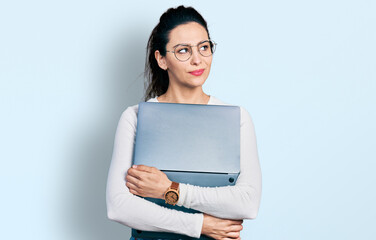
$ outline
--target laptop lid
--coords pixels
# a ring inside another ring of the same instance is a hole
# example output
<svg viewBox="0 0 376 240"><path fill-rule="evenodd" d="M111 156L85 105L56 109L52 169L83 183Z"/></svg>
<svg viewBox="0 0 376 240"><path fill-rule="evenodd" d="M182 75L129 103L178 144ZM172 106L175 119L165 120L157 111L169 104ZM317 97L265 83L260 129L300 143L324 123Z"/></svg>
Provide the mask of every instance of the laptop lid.
<svg viewBox="0 0 376 240"><path fill-rule="evenodd" d="M155 167L163 171L184 172L215 173L239 173L240 169L240 110L239 106L219 105L183 104L171 103L142 102L139 105L136 137L133 158L136 165L142 164Z"/></svg>

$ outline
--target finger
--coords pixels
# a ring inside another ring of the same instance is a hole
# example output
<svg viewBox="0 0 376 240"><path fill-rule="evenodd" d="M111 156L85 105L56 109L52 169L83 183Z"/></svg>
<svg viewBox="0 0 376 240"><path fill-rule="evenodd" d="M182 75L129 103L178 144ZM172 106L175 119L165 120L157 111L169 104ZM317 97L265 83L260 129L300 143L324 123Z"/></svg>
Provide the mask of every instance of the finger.
<svg viewBox="0 0 376 240"><path fill-rule="evenodd" d="M132 176L140 180L141 181L146 181L155 179L155 174L153 173L141 171L135 170L138 171L134 173L133 171L132 175L133 174Z"/></svg>
<svg viewBox="0 0 376 240"><path fill-rule="evenodd" d="M233 239L237 239L240 238L240 232L235 232L237 231L233 232L230 232L226 233L226 237Z"/></svg>
<svg viewBox="0 0 376 240"><path fill-rule="evenodd" d="M137 178L130 175L127 175L126 177L126 181L131 183L137 187L139 188L140 180Z"/></svg>
<svg viewBox="0 0 376 240"><path fill-rule="evenodd" d="M137 191L138 189L139 188L135 185L129 182L126 182L126 186L127 186L129 190L133 190Z"/></svg>
<svg viewBox="0 0 376 240"><path fill-rule="evenodd" d="M145 172L137 170L138 169L130 168L128 171L128 175L130 175L136 178L141 180L143 176L144 173L145 175Z"/></svg>
<svg viewBox="0 0 376 240"><path fill-rule="evenodd" d="M230 226L225 229L223 229L227 232L241 232L239 231L243 230L243 226L241 225L232 225Z"/></svg>
<svg viewBox="0 0 376 240"><path fill-rule="evenodd" d="M138 196L142 196L140 193L133 189L129 189L130 193L131 193Z"/></svg>
<svg viewBox="0 0 376 240"><path fill-rule="evenodd" d="M243 220L228 220L229 222L229 224L234 225L239 225L243 223Z"/></svg>
<svg viewBox="0 0 376 240"><path fill-rule="evenodd" d="M223 227L224 232L228 233L233 232L241 232L239 231L243 230L243 226L241 225L230 225L228 226L224 228Z"/></svg>
<svg viewBox="0 0 376 240"><path fill-rule="evenodd" d="M152 173L150 172L154 172L153 167L151 167L144 165L133 165L132 168L140 171L148 172Z"/></svg>
<svg viewBox="0 0 376 240"><path fill-rule="evenodd" d="M127 175L130 175L134 177L138 177L138 171L134 170L136 169L130 168L129 168L127 172Z"/></svg>

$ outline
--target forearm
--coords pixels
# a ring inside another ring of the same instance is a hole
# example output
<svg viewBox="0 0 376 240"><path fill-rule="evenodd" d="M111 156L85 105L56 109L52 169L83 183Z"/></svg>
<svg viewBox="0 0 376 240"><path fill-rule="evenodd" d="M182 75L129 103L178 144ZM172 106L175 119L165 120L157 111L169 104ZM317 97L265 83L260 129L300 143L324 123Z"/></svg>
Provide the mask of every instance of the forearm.
<svg viewBox="0 0 376 240"><path fill-rule="evenodd" d="M252 219L257 217L260 200L260 192L255 188L246 185L242 186L240 185L236 186L220 187L215 188L194 186L192 185L180 184L181 199L179 200L178 205L197 210L217 217L231 219Z"/></svg>
<svg viewBox="0 0 376 240"><path fill-rule="evenodd" d="M200 235L203 222L203 214L191 214L165 208L162 207L139 197L133 195L121 194L115 195L107 194L107 210L108 218L135 229L146 231L171 232L198 238Z"/></svg>
<svg viewBox="0 0 376 240"><path fill-rule="evenodd" d="M126 182L125 178L127 170L131 167L135 133L135 121L136 117L133 109L129 108L121 115L115 137L113 154L109 170L107 184L106 192L107 212L109 219L113 220L135 229L149 231L172 232L187 235L193 237L200 237L203 219L203 214L190 214L164 208L132 194L126 186Z"/></svg>
<svg viewBox="0 0 376 240"><path fill-rule="evenodd" d="M181 194L181 198L178 203L179 206L190 208L222 218L237 219L251 219L257 217L261 195L261 171L258 156L254 127L250 115L242 108L241 136L240 157L240 173L237 182L235 186L231 186L210 188L181 184L180 188Z"/></svg>

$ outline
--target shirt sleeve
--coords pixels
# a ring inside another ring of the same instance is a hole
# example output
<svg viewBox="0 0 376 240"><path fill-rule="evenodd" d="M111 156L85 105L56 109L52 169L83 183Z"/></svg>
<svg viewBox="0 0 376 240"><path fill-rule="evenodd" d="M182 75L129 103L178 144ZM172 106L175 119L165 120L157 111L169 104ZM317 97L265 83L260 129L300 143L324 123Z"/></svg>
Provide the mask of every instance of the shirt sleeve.
<svg viewBox="0 0 376 240"><path fill-rule="evenodd" d="M126 180L125 179L127 171L132 164L133 151L137 119L137 115L132 107L128 107L123 113L119 121L115 137L113 153L108 175L106 194L107 212L108 218L132 228L140 230L148 231L169 232L181 234L196 238L200 237L203 221L203 213L198 213L192 214L166 208L153 203L132 194L126 186Z"/></svg>
<svg viewBox="0 0 376 240"><path fill-rule="evenodd" d="M235 186L213 187L203 187L186 184L180 184L180 198L177 204L179 206L183 206L187 208L191 208L217 217L231 219L253 219L257 217L261 195L261 171L258 156L255 132L253 123L250 114L241 106L240 153L240 173Z"/></svg>

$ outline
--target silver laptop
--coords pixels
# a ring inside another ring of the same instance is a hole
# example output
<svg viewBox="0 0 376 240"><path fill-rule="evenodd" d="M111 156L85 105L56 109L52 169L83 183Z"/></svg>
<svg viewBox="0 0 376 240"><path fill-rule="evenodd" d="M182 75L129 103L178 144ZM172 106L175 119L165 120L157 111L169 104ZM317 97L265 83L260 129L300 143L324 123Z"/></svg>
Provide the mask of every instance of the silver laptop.
<svg viewBox="0 0 376 240"><path fill-rule="evenodd" d="M139 104L136 137L133 158L134 164L152 166L157 168L165 173L171 181L209 187L226 186L235 184L240 171L240 110L239 106L219 105L184 104L170 103L143 102ZM158 233L132 230L133 237L148 238L146 237L173 238L179 235L166 233ZM148 198L147 199L162 206L192 213L197 211L176 206L166 205L164 200Z"/></svg>

